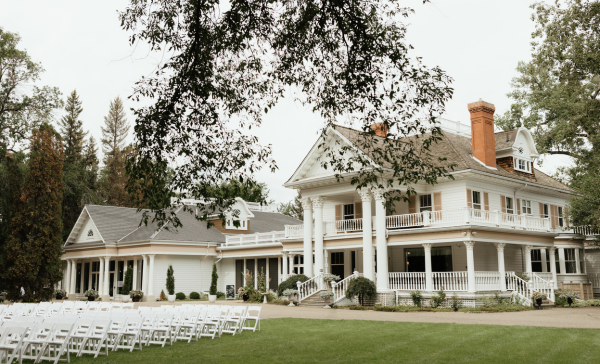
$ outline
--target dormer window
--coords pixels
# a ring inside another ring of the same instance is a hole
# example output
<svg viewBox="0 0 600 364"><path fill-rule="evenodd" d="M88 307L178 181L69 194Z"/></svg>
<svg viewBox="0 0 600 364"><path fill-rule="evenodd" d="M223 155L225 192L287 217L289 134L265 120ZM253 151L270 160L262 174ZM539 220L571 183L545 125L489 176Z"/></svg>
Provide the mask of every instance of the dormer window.
<svg viewBox="0 0 600 364"><path fill-rule="evenodd" d="M90 229L87 234L88 237L93 237L94 234L92 229Z"/></svg>
<svg viewBox="0 0 600 364"><path fill-rule="evenodd" d="M514 169L518 171L529 173L531 173L531 162L520 158L514 158Z"/></svg>
<svg viewBox="0 0 600 364"><path fill-rule="evenodd" d="M239 226L236 226L233 220L231 219L227 219L226 226L227 229L236 230L247 230L247 225L246 220L243 220L239 221Z"/></svg>

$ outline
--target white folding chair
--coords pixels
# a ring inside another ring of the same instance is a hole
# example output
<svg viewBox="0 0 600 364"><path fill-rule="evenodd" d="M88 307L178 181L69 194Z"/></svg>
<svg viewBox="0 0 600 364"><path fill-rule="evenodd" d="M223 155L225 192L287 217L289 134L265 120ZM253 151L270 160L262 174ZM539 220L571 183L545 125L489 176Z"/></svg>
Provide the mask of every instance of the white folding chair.
<svg viewBox="0 0 600 364"><path fill-rule="evenodd" d="M249 306L243 323L242 330L250 330L254 332L258 329L260 332L260 315L262 307L260 306ZM254 325L250 326L252 320Z"/></svg>
<svg viewBox="0 0 600 364"><path fill-rule="evenodd" d="M123 303L121 307L123 309L128 310L130 310L128 309L133 310L134 308L135 303L131 302L127 302L129 303Z"/></svg>
<svg viewBox="0 0 600 364"><path fill-rule="evenodd" d="M138 311L143 312L151 312L152 310L152 308L148 306L140 306L139 308L138 306Z"/></svg>
<svg viewBox="0 0 600 364"><path fill-rule="evenodd" d="M230 333L234 335L239 332L240 334L242 330L242 326L246 313L246 306L234 306L229 312L228 317L222 320L221 333Z"/></svg>
<svg viewBox="0 0 600 364"><path fill-rule="evenodd" d="M123 314L112 314L111 317L111 323L107 333L108 337L109 347L113 348L113 352L115 350L114 348L118 341L127 321L127 317Z"/></svg>
<svg viewBox="0 0 600 364"><path fill-rule="evenodd" d="M77 356L81 356L84 354L93 354L95 359L101 352L103 346L105 350L102 355L108 355L108 349L109 345L108 338L108 332L111 323L110 319L103 318L94 320L93 324L88 332L85 336Z"/></svg>
<svg viewBox="0 0 600 364"><path fill-rule="evenodd" d="M112 301L114 302L110 302L111 309L120 308L122 307L122 302L116 302Z"/></svg>
<svg viewBox="0 0 600 364"><path fill-rule="evenodd" d="M35 327L31 329L31 332L24 338L21 351L21 359L30 359L37 360L40 352L45 343L52 334L54 330L55 323L49 322L45 322L41 323L37 323Z"/></svg>
<svg viewBox="0 0 600 364"><path fill-rule="evenodd" d="M62 307L61 313L66 314L70 314L75 313L74 310L75 302L73 301L64 301Z"/></svg>
<svg viewBox="0 0 600 364"><path fill-rule="evenodd" d="M154 323L149 333L146 341L146 345L155 344L161 345L163 348L166 343L168 339L170 345L172 345L173 340L171 332L173 318L173 314L167 313L158 313L155 318Z"/></svg>
<svg viewBox="0 0 600 364"><path fill-rule="evenodd" d="M69 351L76 353L79 351L84 340L88 334L94 321L94 318L81 318L77 319L72 330L70 334L70 339L68 343Z"/></svg>
<svg viewBox="0 0 600 364"><path fill-rule="evenodd" d="M180 320L175 335L175 342L179 339L185 340L189 343L192 339L197 340L197 333L198 317L201 311L193 310L187 310L181 312Z"/></svg>
<svg viewBox="0 0 600 364"><path fill-rule="evenodd" d="M98 312L109 312L112 308L112 306L110 302L100 302L98 310L100 311Z"/></svg>
<svg viewBox="0 0 600 364"><path fill-rule="evenodd" d="M92 301L94 302L88 302L88 303L86 307L86 312L91 312L95 313L99 310L100 306L100 302Z"/></svg>
<svg viewBox="0 0 600 364"><path fill-rule="evenodd" d="M22 363L21 353L22 353L21 349L22 347L23 341L29 328L28 326L14 326L10 325L5 328L4 333L0 342L0 363L11 364L17 355L19 359L19 363Z"/></svg>
<svg viewBox="0 0 600 364"><path fill-rule="evenodd" d="M48 309L50 308L51 304L50 302L40 302L35 308L33 312L32 311L33 315L40 317L45 317Z"/></svg>
<svg viewBox="0 0 600 364"><path fill-rule="evenodd" d="M76 301L74 306L73 309L75 313L80 314L81 314L87 310L87 301Z"/></svg>
<svg viewBox="0 0 600 364"><path fill-rule="evenodd" d="M132 352L137 344L139 344L139 349L136 350L142 350L141 332L142 324L144 320L141 316L132 316L127 318L127 321L120 333L114 346L113 351L120 349L129 349L130 352Z"/></svg>
<svg viewBox="0 0 600 364"><path fill-rule="evenodd" d="M213 340L215 336L220 337L221 319L221 309L218 307L210 307L207 311L206 316L201 325L199 337L211 337Z"/></svg>
<svg viewBox="0 0 600 364"><path fill-rule="evenodd" d="M43 360L53 361L57 364L63 355L66 354L66 361L70 362L69 344L71 340L71 334L74 327L74 323L61 322L54 324L53 330L49 336L44 340L42 340L43 345L42 346L38 353L35 363L38 363Z"/></svg>
<svg viewBox="0 0 600 364"><path fill-rule="evenodd" d="M57 302L53 302L47 310L46 313L46 317L49 317L53 315L58 314L60 313L63 305L63 303Z"/></svg>

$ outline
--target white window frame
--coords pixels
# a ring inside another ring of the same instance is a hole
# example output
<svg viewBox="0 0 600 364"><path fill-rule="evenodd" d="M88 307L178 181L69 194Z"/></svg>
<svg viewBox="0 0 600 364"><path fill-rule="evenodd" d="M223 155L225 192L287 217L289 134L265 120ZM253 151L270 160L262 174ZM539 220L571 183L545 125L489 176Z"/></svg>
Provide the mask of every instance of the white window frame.
<svg viewBox="0 0 600 364"><path fill-rule="evenodd" d="M507 214L514 214L514 202L512 197L505 197L505 201L506 211Z"/></svg>
<svg viewBox="0 0 600 364"><path fill-rule="evenodd" d="M544 218L549 218L550 216L550 206L547 204L542 204L542 207L543 211L541 213L543 214Z"/></svg>
<svg viewBox="0 0 600 364"><path fill-rule="evenodd" d="M560 227L564 227L564 218L563 213L564 215L564 209L562 206L558 206L557 211L558 209L558 224Z"/></svg>
<svg viewBox="0 0 600 364"><path fill-rule="evenodd" d="M239 224L240 223L238 227L236 227L234 223L234 219L230 217L227 217L226 222L226 227L224 227L228 230L248 230L246 222L246 220L239 220Z"/></svg>
<svg viewBox="0 0 600 364"><path fill-rule="evenodd" d="M532 200L529 200L521 199L521 213L525 215L532 216L531 201Z"/></svg>
<svg viewBox="0 0 600 364"><path fill-rule="evenodd" d="M420 211L420 212L429 211L433 211L433 199L431 194L427 194L423 195L419 195ZM429 205L426 204L428 203Z"/></svg>
<svg viewBox="0 0 600 364"><path fill-rule="evenodd" d="M515 170L531 174L532 162L525 159L515 157L514 160L514 168Z"/></svg>
<svg viewBox="0 0 600 364"><path fill-rule="evenodd" d="M567 248L569 249L564 249L565 261L565 266L566 272L564 273L573 274L577 274L578 267L577 266L576 249L578 248ZM569 267L575 268L573 269L569 269ZM570 273L569 270L573 270Z"/></svg>
<svg viewBox="0 0 600 364"><path fill-rule="evenodd" d="M542 258L541 249L532 249L530 255L531 253L531 258L532 266L533 268L534 263L539 263L540 269L539 271L535 271L534 269L534 272L543 272L543 262Z"/></svg>
<svg viewBox="0 0 600 364"><path fill-rule="evenodd" d="M482 210L482 193L479 191L472 190L472 208L475 210ZM478 202L475 201L477 200ZM477 195L477 199L476 197Z"/></svg>

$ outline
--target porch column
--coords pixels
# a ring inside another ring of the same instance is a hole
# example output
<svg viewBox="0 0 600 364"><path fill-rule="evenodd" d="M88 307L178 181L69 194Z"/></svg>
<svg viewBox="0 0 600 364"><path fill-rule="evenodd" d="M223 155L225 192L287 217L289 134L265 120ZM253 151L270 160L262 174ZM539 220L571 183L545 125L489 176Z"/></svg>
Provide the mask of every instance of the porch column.
<svg viewBox="0 0 600 364"><path fill-rule="evenodd" d="M559 264L560 272L557 273L564 274L566 273L566 269L565 256L564 248L558 248Z"/></svg>
<svg viewBox="0 0 600 364"><path fill-rule="evenodd" d="M323 228L323 205L325 198L320 196L311 198L314 216L315 225L314 228L314 239L315 261L315 274L325 273L324 257Z"/></svg>
<svg viewBox="0 0 600 364"><path fill-rule="evenodd" d="M258 289L258 273L259 275L257 264L258 266L257 261L259 259L255 258L254 261L254 285L255 289Z"/></svg>
<svg viewBox="0 0 600 364"><path fill-rule="evenodd" d="M269 288L270 275L269 262L269 257L266 257L266 280L265 284L266 284L265 290L267 291Z"/></svg>
<svg viewBox="0 0 600 364"><path fill-rule="evenodd" d="M583 273L580 268L580 259L583 258L579 256L579 250L580 249L576 248L573 250L575 251L576 269L576 273L579 274Z"/></svg>
<svg viewBox="0 0 600 364"><path fill-rule="evenodd" d="M542 272L548 272L547 267L548 263L546 257L546 248L540 248L540 252L542 265Z"/></svg>
<svg viewBox="0 0 600 364"><path fill-rule="evenodd" d="M307 277L311 278L314 276L313 271L313 263L312 230L313 219L312 208L312 204L309 198L304 198L301 202L303 208L304 226L304 243L303 247L304 257L304 273Z"/></svg>
<svg viewBox="0 0 600 364"><path fill-rule="evenodd" d="M282 265L283 257L281 258L277 258L278 260L278 267L277 269L278 273L282 271ZM277 284L278 284L284 280L283 278L283 274L278 274L278 280Z"/></svg>
<svg viewBox="0 0 600 364"><path fill-rule="evenodd" d="M154 265L155 255L150 253L149 258L149 269L148 276L149 274L148 285L148 300L150 301L154 301L154 278L155 274Z"/></svg>
<svg viewBox="0 0 600 364"><path fill-rule="evenodd" d="M294 260L296 255L294 254L289 254L288 252L289 262L289 274L290 276L296 274L295 270L294 269ZM306 274L306 271L303 273Z"/></svg>
<svg viewBox="0 0 600 364"><path fill-rule="evenodd" d="M104 259L104 274L103 289L103 293L102 300L105 301L109 301L110 299L110 290L109 286L110 280L109 278L110 274L110 256L105 256Z"/></svg>
<svg viewBox="0 0 600 364"><path fill-rule="evenodd" d="M359 191L361 197L362 203L363 216L362 220L363 224L363 272L364 277L373 281L375 279L373 259L374 255L373 246L372 212L371 208L372 196L370 191L367 189ZM353 270L356 267L352 267Z"/></svg>
<svg viewBox="0 0 600 364"><path fill-rule="evenodd" d="M423 243L424 250L425 256L425 270L426 286L425 290L428 291L433 291L433 282L432 271L431 256L431 252L432 244L430 243Z"/></svg>
<svg viewBox="0 0 600 364"><path fill-rule="evenodd" d="M103 258L99 256L99 265L98 284L98 293L100 297L102 297L104 293L104 289L103 285L104 279L104 265Z"/></svg>
<svg viewBox="0 0 600 364"><path fill-rule="evenodd" d="M558 289L557 275L556 268L556 263L555 254L556 248L554 247L550 247L549 249L548 247L550 262L550 270L552 274L552 279L554 283L554 289Z"/></svg>
<svg viewBox="0 0 600 364"><path fill-rule="evenodd" d="M531 255L531 251L533 247L530 245L526 245L524 250L525 252L525 265L526 273L532 273L532 266Z"/></svg>
<svg viewBox="0 0 600 364"><path fill-rule="evenodd" d="M64 278L64 283L63 288L68 296L70 292L70 283L71 265L71 261L68 259L66 259L67 264L66 266Z"/></svg>
<svg viewBox="0 0 600 364"><path fill-rule="evenodd" d="M81 265L81 271L79 293L82 294L85 292L84 287L85 268L85 264L82 260Z"/></svg>
<svg viewBox="0 0 600 364"><path fill-rule="evenodd" d="M507 243L494 243L497 249L498 259L498 267L500 278L500 290L503 291L507 291L506 284L506 278L504 256L504 251L506 244Z"/></svg>
<svg viewBox="0 0 600 364"><path fill-rule="evenodd" d="M288 276L288 257L287 253L283 252L282 253L282 268L283 266L282 280L286 280Z"/></svg>
<svg viewBox="0 0 600 364"><path fill-rule="evenodd" d="M71 280L70 285L70 292L73 295L72 299L75 299L76 294L75 290L76 286L77 264L77 260L76 259L72 259L71 267L71 272L70 276Z"/></svg>
<svg viewBox="0 0 600 364"><path fill-rule="evenodd" d="M385 193L385 189L377 189L372 193L374 193L376 212L376 234L377 256L377 290L388 290L389 284L388 255L386 232L386 209L385 205L386 201L384 193Z"/></svg>
<svg viewBox="0 0 600 364"><path fill-rule="evenodd" d="M473 251L475 243L474 241L465 241L464 243L467 250L467 267L468 289L469 292L476 292L475 279L474 255L474 251Z"/></svg>
<svg viewBox="0 0 600 364"><path fill-rule="evenodd" d="M148 271L149 269L147 261L147 256L144 254L142 254L142 287L141 289L145 296L147 294L148 282Z"/></svg>
<svg viewBox="0 0 600 364"><path fill-rule="evenodd" d="M131 290L138 290L137 279L138 272L137 261L138 263L137 258L134 258L133 263L133 267L132 286Z"/></svg>

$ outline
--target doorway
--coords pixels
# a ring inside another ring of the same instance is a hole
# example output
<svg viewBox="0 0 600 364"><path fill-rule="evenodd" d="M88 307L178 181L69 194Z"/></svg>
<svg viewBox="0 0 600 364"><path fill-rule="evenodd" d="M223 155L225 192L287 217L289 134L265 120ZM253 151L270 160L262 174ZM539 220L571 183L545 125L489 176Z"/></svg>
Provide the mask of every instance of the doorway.
<svg viewBox="0 0 600 364"><path fill-rule="evenodd" d="M344 273L344 252L332 252L331 255L331 273L335 275L340 276L340 280L345 278Z"/></svg>

